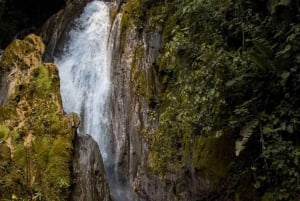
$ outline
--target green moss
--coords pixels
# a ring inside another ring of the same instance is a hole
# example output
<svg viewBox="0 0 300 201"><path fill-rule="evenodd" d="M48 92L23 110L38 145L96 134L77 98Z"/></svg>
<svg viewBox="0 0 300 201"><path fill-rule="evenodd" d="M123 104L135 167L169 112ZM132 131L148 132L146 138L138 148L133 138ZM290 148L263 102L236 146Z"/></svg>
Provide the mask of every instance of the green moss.
<svg viewBox="0 0 300 201"><path fill-rule="evenodd" d="M20 59L19 54L19 52L26 51L27 48L22 44L24 43L20 43L19 40L14 40L7 48L5 52L4 52L0 61L0 65L4 71L9 71L11 67L14 62L18 62L18 64Z"/></svg>
<svg viewBox="0 0 300 201"><path fill-rule="evenodd" d="M27 35L23 41L17 39L11 42L4 52L2 57L0 61L0 66L2 67L3 71L8 71L12 69L13 67L18 68L22 70L28 70L34 63L36 66L36 63L41 62L41 55L44 51L45 47L41 39L41 38L38 37L32 34L28 35L28 37ZM31 52L37 52L37 54L35 55L30 55Z"/></svg>
<svg viewBox="0 0 300 201"><path fill-rule="evenodd" d="M138 29L140 29L143 25L142 17L143 13L142 2L141 0L131 0L126 3L123 9L123 13L129 15L129 19L130 19L132 24Z"/></svg>
<svg viewBox="0 0 300 201"><path fill-rule="evenodd" d="M68 193L68 189L70 184L70 179L69 164L71 157L72 150L72 146L71 142L67 140L62 136L55 137L48 135L39 138L34 142L33 147L34 159L37 172L36 174L38 177L41 183L37 183L32 187L43 196L45 200L49 200L53 199L58 200L63 200L67 197Z"/></svg>
<svg viewBox="0 0 300 201"><path fill-rule="evenodd" d="M23 144L20 144L15 147L14 156L14 162L20 167L25 167L26 161L26 152L25 148Z"/></svg>
<svg viewBox="0 0 300 201"><path fill-rule="evenodd" d="M136 95L146 97L147 93L147 83L146 70L145 70L141 68L143 63L143 49L141 45L137 45L137 46L135 49L134 56L131 65L131 82L133 85L134 92Z"/></svg>
<svg viewBox="0 0 300 201"><path fill-rule="evenodd" d="M36 36L30 35L22 41L19 40L13 43L6 51L6 60L3 64L7 65L7 71L13 66L16 68L23 68L22 80L18 77L12 77L18 83L16 87L6 103L0 109L0 176L5 175L0 180L1 185L0 192L0 199L11 199L13 194L21 200L26 200L31 196L38 197L39 200L53 201L54 200L67 200L71 180L69 167L72 159L73 137L74 132L69 118L63 115L59 90L59 78L57 68L52 64L41 64L41 54L44 50L44 46ZM9 136L11 140L10 144L5 141Z"/></svg>
<svg viewBox="0 0 300 201"><path fill-rule="evenodd" d="M126 39L129 28L135 28L140 34L143 27L143 10L141 2L141 0L132 0L130 1L129 1L124 5L122 13L121 25L120 42L121 50L123 50L127 39Z"/></svg>
<svg viewBox="0 0 300 201"><path fill-rule="evenodd" d="M193 163L196 168L202 171L205 177L214 181L226 176L228 172L229 168L229 164L233 161L234 157L234 140L229 136L223 135L219 137L205 137L199 136L196 142L195 147L193 151Z"/></svg>
<svg viewBox="0 0 300 201"><path fill-rule="evenodd" d="M14 104L11 103L9 104L4 105L6 106L0 107L0 122L4 122L6 120L12 119L16 118L16 109L14 105Z"/></svg>
<svg viewBox="0 0 300 201"><path fill-rule="evenodd" d="M36 140L33 145L33 149L35 154L35 158L37 159L37 165L42 169L46 170L47 166L48 166L49 158L49 154L51 146L49 146L52 142L52 137L48 136L43 136Z"/></svg>
<svg viewBox="0 0 300 201"><path fill-rule="evenodd" d="M164 28L166 20L167 19L169 10L168 11L168 6L167 6L164 4L162 4L162 5L150 7L149 14L148 26L147 29L151 30L162 31Z"/></svg>
<svg viewBox="0 0 300 201"><path fill-rule="evenodd" d="M128 14L124 12L122 15L121 24L120 42L121 51L122 49L123 51L125 46L127 34L127 30L132 26L130 22L129 23L129 18Z"/></svg>
<svg viewBox="0 0 300 201"><path fill-rule="evenodd" d="M35 72L37 76L35 80L35 88L38 94L44 95L48 93L50 88L51 88L51 80L49 74L48 69L43 66L41 66L35 70L37 71Z"/></svg>
<svg viewBox="0 0 300 201"><path fill-rule="evenodd" d="M69 158L71 153L72 153L72 143L70 141L66 141L64 136L57 136L57 137L53 142L53 144L49 153L49 157L52 158L60 157L68 159Z"/></svg>
<svg viewBox="0 0 300 201"><path fill-rule="evenodd" d="M49 123L48 128L49 126L49 132L52 133L59 133L61 131L62 127L63 126L61 120L62 122L62 120L59 115L53 114L52 113L49 117Z"/></svg>
<svg viewBox="0 0 300 201"><path fill-rule="evenodd" d="M68 190L70 186L70 173L68 169L69 165L69 161L72 156L72 144L70 141L66 141L64 137L59 136L53 141L53 145L49 152L49 162L47 168L49 170L50 176L50 180L51 182L57 190L62 191L68 191Z"/></svg>
<svg viewBox="0 0 300 201"><path fill-rule="evenodd" d="M9 128L5 126L0 124L0 140L5 140L9 137L10 129Z"/></svg>

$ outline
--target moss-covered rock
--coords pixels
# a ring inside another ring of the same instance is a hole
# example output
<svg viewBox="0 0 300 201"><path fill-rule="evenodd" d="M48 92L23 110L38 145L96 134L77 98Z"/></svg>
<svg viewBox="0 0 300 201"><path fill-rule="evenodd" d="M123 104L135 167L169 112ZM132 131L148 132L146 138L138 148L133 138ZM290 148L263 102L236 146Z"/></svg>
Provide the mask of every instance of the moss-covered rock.
<svg viewBox="0 0 300 201"><path fill-rule="evenodd" d="M79 120L75 121L73 116L66 117L63 113L62 108L61 97L59 91L59 76L56 67L52 64L43 64L41 60L45 47L40 37L33 35L29 35L23 40L15 40L6 49L0 62L1 72L7 72L8 95L6 103L0 109L0 181L1 185L0 192L0 199L41 200L67 200L70 183L70 172L69 167L72 157L74 129Z"/></svg>
<svg viewBox="0 0 300 201"><path fill-rule="evenodd" d="M211 181L218 181L226 176L228 172L229 168L229 164L233 161L234 157L234 151L233 147L234 141L229 135L223 135L219 137L212 136L208 137L199 136L196 142L195 148L193 151L193 157L194 167L200 170L203 178L205 178Z"/></svg>

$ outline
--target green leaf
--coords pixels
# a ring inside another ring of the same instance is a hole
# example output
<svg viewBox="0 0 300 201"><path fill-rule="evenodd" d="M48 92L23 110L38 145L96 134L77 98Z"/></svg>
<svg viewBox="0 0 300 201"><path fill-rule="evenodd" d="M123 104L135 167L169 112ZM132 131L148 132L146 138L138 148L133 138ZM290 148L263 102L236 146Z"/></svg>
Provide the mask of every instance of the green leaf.
<svg viewBox="0 0 300 201"><path fill-rule="evenodd" d="M288 44L284 47L284 49L278 52L277 52L275 57L278 58L279 57L286 56L291 56L288 54L288 55L286 54L289 53L290 50L291 50L291 46L292 45Z"/></svg>
<svg viewBox="0 0 300 201"><path fill-rule="evenodd" d="M244 74L240 76L239 76L234 79L227 81L225 85L227 86L225 87L232 87L233 86L244 79L246 77L250 75L248 74Z"/></svg>
<svg viewBox="0 0 300 201"><path fill-rule="evenodd" d="M237 140L236 142L235 151L237 157L243 149L244 151L245 145L248 141L251 136L252 136L253 132L253 131L257 126L259 122L257 119L255 119L253 120L244 126L242 130L240 132L240 136L241 134L242 138L241 140Z"/></svg>
<svg viewBox="0 0 300 201"><path fill-rule="evenodd" d="M263 130L263 134L268 134L274 132L274 129L269 127L264 127Z"/></svg>
<svg viewBox="0 0 300 201"><path fill-rule="evenodd" d="M286 130L287 130L288 133L293 134L294 133L294 129L292 125L288 125Z"/></svg>
<svg viewBox="0 0 300 201"><path fill-rule="evenodd" d="M250 53L249 55L249 59L258 67L263 71L265 72L269 70L271 68L271 64L270 63L266 58L253 53Z"/></svg>
<svg viewBox="0 0 300 201"><path fill-rule="evenodd" d="M286 71L284 71L283 73L282 71L280 78L281 76L281 80L280 83L283 87L286 83L286 82L290 75L290 72Z"/></svg>
<svg viewBox="0 0 300 201"><path fill-rule="evenodd" d="M268 58L272 58L273 56L273 52L271 48L266 44L262 41L257 40L253 40L252 42L254 46L264 57Z"/></svg>

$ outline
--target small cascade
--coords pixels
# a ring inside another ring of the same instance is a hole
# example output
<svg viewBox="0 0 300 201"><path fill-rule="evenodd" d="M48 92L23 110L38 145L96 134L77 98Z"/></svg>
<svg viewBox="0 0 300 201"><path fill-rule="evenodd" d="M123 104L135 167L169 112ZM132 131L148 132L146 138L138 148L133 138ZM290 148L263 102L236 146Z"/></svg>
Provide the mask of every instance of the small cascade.
<svg viewBox="0 0 300 201"><path fill-rule="evenodd" d="M63 53L54 59L58 67L61 81L61 91L64 110L68 113L73 112L80 113L81 121L79 133L88 134L98 143L108 177L110 188L112 198L116 201L132 201L136 200L127 186L125 181L122 180L118 170L118 147L113 147L117 144L118 139L111 134L111 121L109 108L110 94L110 78L111 56L112 55L111 48L113 41L109 39L111 24L109 14L109 4L101 1L91 1L85 8L80 17L73 22L72 29L68 34L68 40L64 47Z"/></svg>

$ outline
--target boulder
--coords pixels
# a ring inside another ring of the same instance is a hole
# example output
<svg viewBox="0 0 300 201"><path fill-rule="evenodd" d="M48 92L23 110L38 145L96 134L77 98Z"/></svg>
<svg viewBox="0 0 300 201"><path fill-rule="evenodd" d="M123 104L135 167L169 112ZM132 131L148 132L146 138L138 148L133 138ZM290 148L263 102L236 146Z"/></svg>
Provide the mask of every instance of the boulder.
<svg viewBox="0 0 300 201"><path fill-rule="evenodd" d="M111 201L109 188L105 173L102 159L98 145L91 136L87 135L79 135L75 137L74 148L74 152L72 166L72 171L74 177L72 187L72 192L71 201Z"/></svg>

